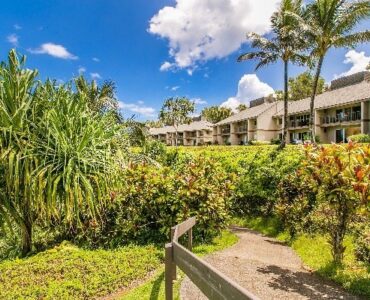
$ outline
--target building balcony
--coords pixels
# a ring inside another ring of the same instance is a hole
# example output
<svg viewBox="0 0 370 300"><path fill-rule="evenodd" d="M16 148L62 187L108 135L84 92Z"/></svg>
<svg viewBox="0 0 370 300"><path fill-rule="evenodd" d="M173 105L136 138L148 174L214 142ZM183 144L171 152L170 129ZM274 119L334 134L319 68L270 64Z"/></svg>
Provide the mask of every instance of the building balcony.
<svg viewBox="0 0 370 300"><path fill-rule="evenodd" d="M288 123L290 128L304 127L308 127L309 125L309 120L294 120L296 121L292 120L294 121L289 121L289 123Z"/></svg>
<svg viewBox="0 0 370 300"><path fill-rule="evenodd" d="M326 125L335 124L346 122L360 122L361 120L361 112L359 111L355 111L357 112L346 113L342 113L335 115L332 116L328 115L324 116L321 121L322 125Z"/></svg>
<svg viewBox="0 0 370 300"><path fill-rule="evenodd" d="M221 134L224 135L229 135L230 133L230 128L222 128L221 130Z"/></svg>
<svg viewBox="0 0 370 300"><path fill-rule="evenodd" d="M239 126L238 128L237 126L236 133L246 133L248 131L248 127L246 126Z"/></svg>

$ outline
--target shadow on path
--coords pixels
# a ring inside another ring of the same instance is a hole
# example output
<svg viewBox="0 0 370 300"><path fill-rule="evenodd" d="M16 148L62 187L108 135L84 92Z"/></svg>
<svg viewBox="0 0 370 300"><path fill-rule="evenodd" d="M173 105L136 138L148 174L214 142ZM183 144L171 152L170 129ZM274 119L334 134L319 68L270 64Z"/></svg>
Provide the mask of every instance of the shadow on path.
<svg viewBox="0 0 370 300"><path fill-rule="evenodd" d="M265 267L259 267L257 271L264 274L273 274L275 275L268 284L272 288L276 290L282 290L288 292L294 292L310 299L328 299L332 300L341 299L362 299L355 296L345 296L344 298L340 288L338 291L338 286L327 280L311 273L300 271L295 271L273 265L270 265Z"/></svg>

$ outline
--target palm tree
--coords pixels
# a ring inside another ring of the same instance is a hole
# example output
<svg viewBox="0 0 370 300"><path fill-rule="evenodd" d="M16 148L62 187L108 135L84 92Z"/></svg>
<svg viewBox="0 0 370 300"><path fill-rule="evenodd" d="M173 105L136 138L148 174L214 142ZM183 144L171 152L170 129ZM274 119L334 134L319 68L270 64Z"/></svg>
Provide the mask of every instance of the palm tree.
<svg viewBox="0 0 370 300"><path fill-rule="evenodd" d="M302 0L284 0L281 4L279 10L272 15L271 20L274 37L270 39L265 38L257 34L253 33L248 34L248 38L252 41L252 47L260 50L256 52L249 52L238 57L238 62L253 59L258 59L259 61L255 69L256 70L264 66L275 63L279 60L282 60L284 65L284 111L283 134L282 140L279 148L283 149L286 144L288 123L288 69L289 62L302 64L306 61L306 57L298 52L305 47L305 42L296 25L296 20L289 15L288 12L292 12L296 15L301 15L302 11Z"/></svg>
<svg viewBox="0 0 370 300"><path fill-rule="evenodd" d="M370 31L366 30L361 32L354 32L355 27L360 21L365 20L370 17L370 1L366 0L357 1L335 0L317 0L307 6L303 20L300 16L295 15L296 19L300 21L301 26L306 31L310 45L312 45L310 56L316 61L316 70L311 93L310 112L310 129L313 141L315 141L314 103L317 90L317 86L325 56L331 47L338 48L344 47L351 48L358 44L370 41Z"/></svg>

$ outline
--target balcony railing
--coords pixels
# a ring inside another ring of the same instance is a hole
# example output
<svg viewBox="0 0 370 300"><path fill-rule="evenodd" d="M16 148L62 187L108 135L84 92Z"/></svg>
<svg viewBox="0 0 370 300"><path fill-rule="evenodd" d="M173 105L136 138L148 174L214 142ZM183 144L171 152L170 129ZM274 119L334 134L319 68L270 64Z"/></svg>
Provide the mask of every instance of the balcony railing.
<svg viewBox="0 0 370 300"><path fill-rule="evenodd" d="M330 116L328 115L323 117L322 122L322 124L332 124L336 123L347 122L360 121L361 119L361 112L359 111L355 111L357 112L345 113L341 113L334 116Z"/></svg>
<svg viewBox="0 0 370 300"><path fill-rule="evenodd" d="M248 130L246 125L241 126L237 127L237 132L239 133L243 132L247 132Z"/></svg>
<svg viewBox="0 0 370 300"><path fill-rule="evenodd" d="M230 128L222 128L221 131L222 134L230 134Z"/></svg>
<svg viewBox="0 0 370 300"><path fill-rule="evenodd" d="M291 120L289 123L290 127L300 127L309 126L309 120Z"/></svg>

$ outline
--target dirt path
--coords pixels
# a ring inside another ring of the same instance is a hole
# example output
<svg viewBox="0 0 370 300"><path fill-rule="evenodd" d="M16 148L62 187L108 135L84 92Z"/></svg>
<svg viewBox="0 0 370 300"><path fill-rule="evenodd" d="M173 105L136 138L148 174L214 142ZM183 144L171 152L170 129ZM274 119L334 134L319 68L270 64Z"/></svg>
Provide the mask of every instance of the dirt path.
<svg viewBox="0 0 370 300"><path fill-rule="evenodd" d="M334 284L304 269L300 259L291 248L283 245L274 239L266 237L260 234L250 230L242 228L233 228L234 232L238 235L240 239L238 243L231 247L223 251L207 257L206 260L219 270L262 299L361 299L349 294L341 288ZM207 299L189 279L186 277L182 284L180 293L181 299L190 300Z"/></svg>

